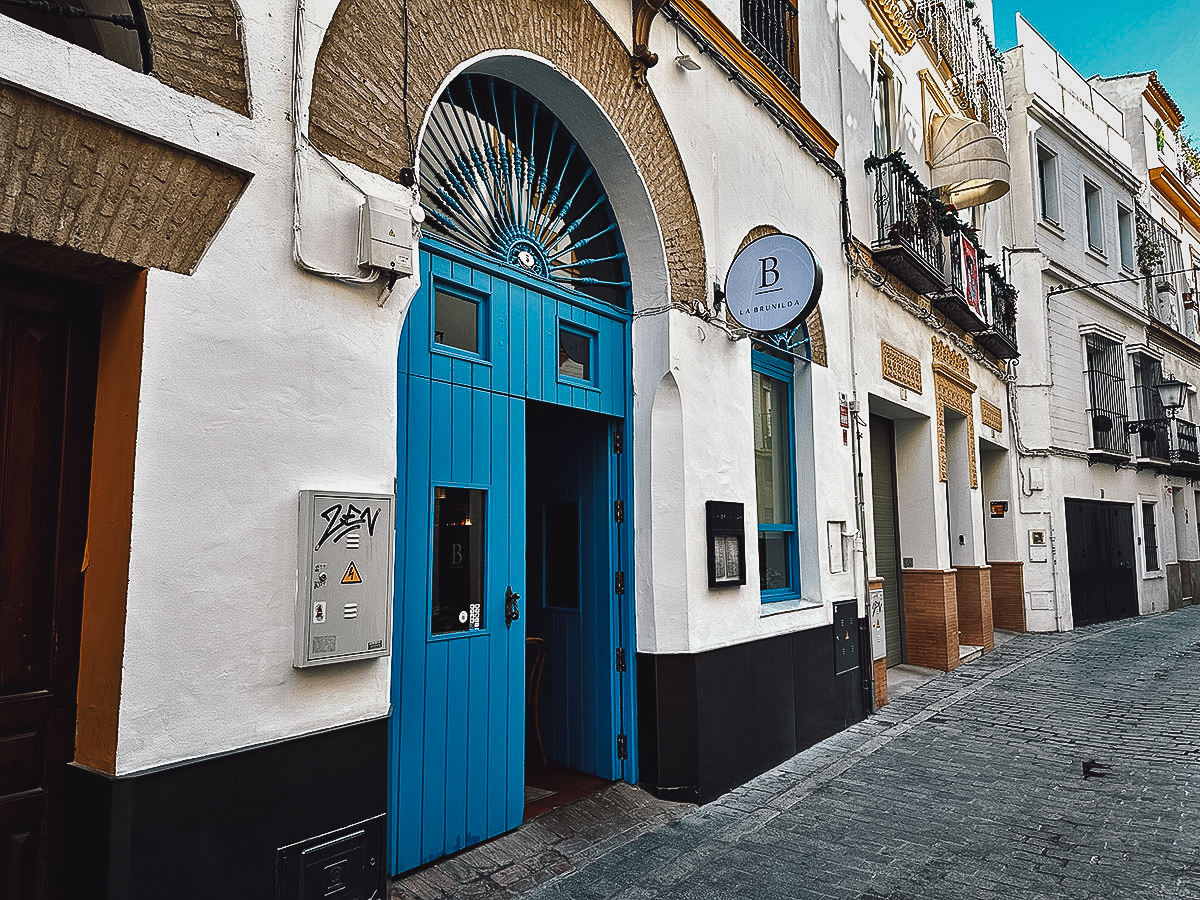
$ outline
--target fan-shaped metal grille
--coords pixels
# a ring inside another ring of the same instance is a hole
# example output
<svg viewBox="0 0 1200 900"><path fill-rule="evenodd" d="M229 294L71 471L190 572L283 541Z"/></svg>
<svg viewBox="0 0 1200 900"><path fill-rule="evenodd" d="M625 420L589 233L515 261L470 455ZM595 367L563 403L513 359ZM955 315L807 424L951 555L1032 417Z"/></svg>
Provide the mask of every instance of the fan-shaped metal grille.
<svg viewBox="0 0 1200 900"><path fill-rule="evenodd" d="M420 153L422 198L429 214L425 229L441 237L498 260L515 269L620 306L627 306L629 282L625 255L607 196L587 157L556 116L529 93L511 83L486 75L465 75L455 79L438 100L428 125Z"/></svg>

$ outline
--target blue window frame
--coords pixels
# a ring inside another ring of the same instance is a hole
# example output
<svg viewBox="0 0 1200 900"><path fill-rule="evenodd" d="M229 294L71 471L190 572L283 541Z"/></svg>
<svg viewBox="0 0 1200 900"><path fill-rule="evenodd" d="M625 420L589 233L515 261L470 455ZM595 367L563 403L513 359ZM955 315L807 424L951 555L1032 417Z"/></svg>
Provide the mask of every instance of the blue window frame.
<svg viewBox="0 0 1200 900"><path fill-rule="evenodd" d="M752 370L755 468L761 598L763 603L794 599L800 596L798 553L794 435L794 365L791 359L778 358L764 351L755 350L752 354Z"/></svg>
<svg viewBox="0 0 1200 900"><path fill-rule="evenodd" d="M488 300L487 296L473 296L457 286L452 290L436 282L434 289L432 324L433 328L432 342L436 351L485 359L489 358L487 326Z"/></svg>

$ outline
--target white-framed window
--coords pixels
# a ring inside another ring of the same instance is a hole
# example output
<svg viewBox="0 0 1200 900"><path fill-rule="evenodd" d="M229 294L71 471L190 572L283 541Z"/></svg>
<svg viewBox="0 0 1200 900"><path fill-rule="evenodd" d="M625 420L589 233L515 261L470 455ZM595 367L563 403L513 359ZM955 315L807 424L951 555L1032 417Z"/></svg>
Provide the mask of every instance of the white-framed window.
<svg viewBox="0 0 1200 900"><path fill-rule="evenodd" d="M1101 188L1085 178L1083 184L1085 224L1088 245L1090 249L1103 253L1105 249L1104 234L1103 198Z"/></svg>
<svg viewBox="0 0 1200 900"><path fill-rule="evenodd" d="M1060 222L1058 172L1058 156L1039 142L1037 146L1037 164L1039 203L1039 210L1041 218L1056 225Z"/></svg>
<svg viewBox="0 0 1200 900"><path fill-rule="evenodd" d="M1120 262L1123 270L1130 272L1135 271L1134 238L1134 215L1132 211L1118 204L1117 210L1118 232L1120 251Z"/></svg>
<svg viewBox="0 0 1200 900"><path fill-rule="evenodd" d="M874 151L876 156L885 157L895 149L894 145L895 107L896 85L891 73L877 56L873 60L875 75L873 86L874 128Z"/></svg>

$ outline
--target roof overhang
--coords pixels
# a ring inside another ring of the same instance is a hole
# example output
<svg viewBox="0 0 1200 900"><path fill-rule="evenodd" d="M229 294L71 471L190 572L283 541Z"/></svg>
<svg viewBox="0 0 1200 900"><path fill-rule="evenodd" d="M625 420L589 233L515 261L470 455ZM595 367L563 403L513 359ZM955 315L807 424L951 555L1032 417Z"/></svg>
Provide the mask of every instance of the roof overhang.
<svg viewBox="0 0 1200 900"><path fill-rule="evenodd" d="M945 200L957 208L973 207L1005 196L1010 188L1010 164L1002 142L981 122L961 115L934 115L931 128L930 147L931 186L941 190Z"/></svg>
<svg viewBox="0 0 1200 900"><path fill-rule="evenodd" d="M1200 232L1200 203L1187 187L1167 167L1158 167L1150 170L1149 175L1151 183L1167 203L1194 229Z"/></svg>

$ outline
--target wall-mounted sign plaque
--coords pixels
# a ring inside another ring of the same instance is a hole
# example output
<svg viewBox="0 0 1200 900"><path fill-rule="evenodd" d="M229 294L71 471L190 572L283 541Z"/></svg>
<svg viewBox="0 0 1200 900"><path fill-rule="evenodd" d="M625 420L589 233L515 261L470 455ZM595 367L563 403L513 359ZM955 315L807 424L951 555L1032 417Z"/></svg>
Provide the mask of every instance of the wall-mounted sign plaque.
<svg viewBox="0 0 1200 900"><path fill-rule="evenodd" d="M752 241L734 259L727 274L725 291L727 308L733 319L744 328L759 333L776 333L792 329L806 318L816 305L820 295L823 277L819 262L808 246L798 238L783 234L771 234Z"/></svg>

